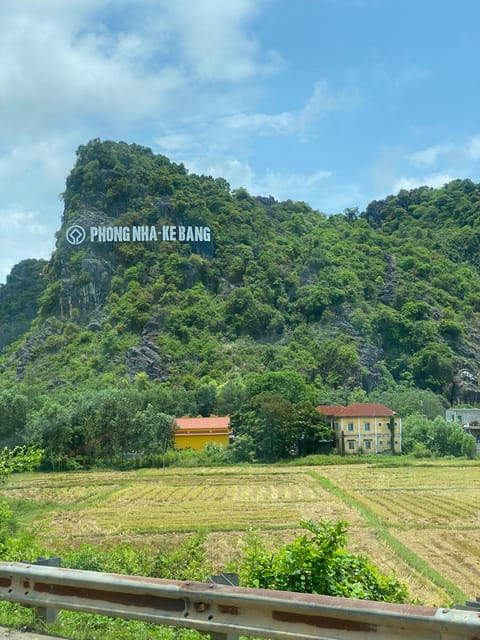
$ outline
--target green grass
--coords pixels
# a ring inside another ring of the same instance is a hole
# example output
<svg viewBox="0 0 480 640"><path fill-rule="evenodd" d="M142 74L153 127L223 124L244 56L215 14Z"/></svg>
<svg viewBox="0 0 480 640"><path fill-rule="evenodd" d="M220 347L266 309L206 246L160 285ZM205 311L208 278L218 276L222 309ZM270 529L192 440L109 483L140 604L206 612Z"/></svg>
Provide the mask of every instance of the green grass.
<svg viewBox="0 0 480 640"><path fill-rule="evenodd" d="M71 638L78 640L204 640L205 636L194 630L184 629L151 624L130 620L116 619L104 616L64 611L60 611L56 623L47 626L40 620L35 619L33 610L19 605L0 601L0 625L25 631L36 632L54 637Z"/></svg>

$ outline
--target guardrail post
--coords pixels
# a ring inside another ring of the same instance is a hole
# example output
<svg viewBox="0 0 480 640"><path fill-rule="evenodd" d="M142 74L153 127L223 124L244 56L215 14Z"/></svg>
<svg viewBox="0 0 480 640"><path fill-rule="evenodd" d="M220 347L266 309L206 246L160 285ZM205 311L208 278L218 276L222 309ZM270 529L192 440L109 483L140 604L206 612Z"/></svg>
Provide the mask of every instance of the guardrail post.
<svg viewBox="0 0 480 640"><path fill-rule="evenodd" d="M234 573L221 573L223 574L215 575L211 576L207 581L209 583L237 586L239 582L238 578L238 574ZM236 634L232 634L228 633L227 634L215 632L210 632L210 640L239 640L240 636Z"/></svg>
<svg viewBox="0 0 480 640"><path fill-rule="evenodd" d="M35 607L34 612L35 619L44 623L45 624L52 624L56 622L59 611L58 609L49 608L45 607ZM54 567L61 567L61 558L57 557L48 558L38 557L36 562L32 563L36 565Z"/></svg>

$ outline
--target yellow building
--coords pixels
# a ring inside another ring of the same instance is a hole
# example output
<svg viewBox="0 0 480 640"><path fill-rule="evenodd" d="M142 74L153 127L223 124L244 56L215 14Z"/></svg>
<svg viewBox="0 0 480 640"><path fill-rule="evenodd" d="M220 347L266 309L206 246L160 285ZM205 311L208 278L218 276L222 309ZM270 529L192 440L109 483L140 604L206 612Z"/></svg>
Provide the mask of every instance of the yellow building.
<svg viewBox="0 0 480 640"><path fill-rule="evenodd" d="M200 451L204 449L205 445L209 442L221 445L226 447L229 443L232 432L230 428L230 421L229 416L211 416L209 417L200 417L192 418L184 417L175 419L176 427L174 434L174 442L177 449L191 448Z"/></svg>
<svg viewBox="0 0 480 640"><path fill-rule="evenodd" d="M355 403L346 407L339 405L321 405L316 408L328 418L335 433L336 448L340 454L352 454L361 452L368 453L380 453L392 451L392 446L395 453L402 453L402 425L400 416L395 412L384 405L373 403Z"/></svg>

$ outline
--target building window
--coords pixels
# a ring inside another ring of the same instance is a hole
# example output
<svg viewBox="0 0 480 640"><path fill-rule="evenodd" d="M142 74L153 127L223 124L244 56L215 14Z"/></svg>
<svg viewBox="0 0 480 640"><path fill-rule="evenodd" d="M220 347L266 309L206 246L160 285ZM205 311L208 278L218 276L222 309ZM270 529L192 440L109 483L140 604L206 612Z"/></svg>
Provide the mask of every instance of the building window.
<svg viewBox="0 0 480 640"><path fill-rule="evenodd" d="M365 440L363 444L364 449L367 450L371 450L372 446L372 441L370 440Z"/></svg>
<svg viewBox="0 0 480 640"><path fill-rule="evenodd" d="M355 450L355 441L353 440L349 440L348 443L348 449L351 450Z"/></svg>
<svg viewBox="0 0 480 640"><path fill-rule="evenodd" d="M354 424L352 423L348 423L347 428L347 430L351 432L354 431Z"/></svg>
<svg viewBox="0 0 480 640"><path fill-rule="evenodd" d="M369 422L365 422L364 425L364 430L369 432L370 430L370 424Z"/></svg>
<svg viewBox="0 0 480 640"><path fill-rule="evenodd" d="M337 432L339 429L339 424L338 422L334 422L334 427Z"/></svg>

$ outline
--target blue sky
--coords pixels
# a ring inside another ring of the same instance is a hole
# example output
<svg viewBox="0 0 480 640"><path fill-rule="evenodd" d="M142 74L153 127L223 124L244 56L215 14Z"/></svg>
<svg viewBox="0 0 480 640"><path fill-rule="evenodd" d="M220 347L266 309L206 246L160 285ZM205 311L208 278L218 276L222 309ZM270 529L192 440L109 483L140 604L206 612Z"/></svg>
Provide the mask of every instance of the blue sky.
<svg viewBox="0 0 480 640"><path fill-rule="evenodd" d="M95 137L143 144L196 172L225 177L233 188L243 186L253 193L304 201L326 214L357 206L362 211L371 200L421 185L440 186L454 178L480 178L480 2L471 0L213 0L0 0L0 279L2 283L13 265L26 257L50 257L62 212L61 192L75 160L75 148Z"/></svg>

